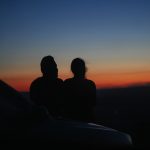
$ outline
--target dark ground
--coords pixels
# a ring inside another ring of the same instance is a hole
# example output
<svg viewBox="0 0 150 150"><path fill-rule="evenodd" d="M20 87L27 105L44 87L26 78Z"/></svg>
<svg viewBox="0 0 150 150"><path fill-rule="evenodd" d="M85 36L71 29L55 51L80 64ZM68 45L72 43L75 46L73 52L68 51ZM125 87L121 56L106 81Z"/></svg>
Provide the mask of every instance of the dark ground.
<svg viewBox="0 0 150 150"><path fill-rule="evenodd" d="M116 89L98 90L97 93L97 101L96 114L97 122L106 126L112 127L113 128L130 134L132 138L134 144L136 148L145 148L150 147L149 141L150 131L150 86L148 85L143 85L145 86L140 86Z"/></svg>
<svg viewBox="0 0 150 150"><path fill-rule="evenodd" d="M131 135L133 142L135 148L138 149L150 148L149 140L150 132L150 85L144 85L142 86L137 86L125 88L104 89L98 90L97 91L97 105L95 110L96 118L96 123L113 128ZM21 93L27 98L28 98L28 93Z"/></svg>

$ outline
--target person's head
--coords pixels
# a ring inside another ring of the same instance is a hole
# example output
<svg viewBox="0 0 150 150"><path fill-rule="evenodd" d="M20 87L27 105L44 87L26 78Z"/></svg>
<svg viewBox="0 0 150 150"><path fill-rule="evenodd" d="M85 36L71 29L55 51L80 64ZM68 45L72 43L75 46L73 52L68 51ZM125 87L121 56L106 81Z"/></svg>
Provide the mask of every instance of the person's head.
<svg viewBox="0 0 150 150"><path fill-rule="evenodd" d="M41 71L43 74L43 76L48 76L52 78L57 78L58 74L57 64L56 63L53 57L51 56L46 56L42 58L41 62L40 66L41 64Z"/></svg>
<svg viewBox="0 0 150 150"><path fill-rule="evenodd" d="M85 63L83 59L79 58L75 58L75 60L74 58L71 64L71 70L73 73L75 77L85 78L83 77L85 77L86 69Z"/></svg>

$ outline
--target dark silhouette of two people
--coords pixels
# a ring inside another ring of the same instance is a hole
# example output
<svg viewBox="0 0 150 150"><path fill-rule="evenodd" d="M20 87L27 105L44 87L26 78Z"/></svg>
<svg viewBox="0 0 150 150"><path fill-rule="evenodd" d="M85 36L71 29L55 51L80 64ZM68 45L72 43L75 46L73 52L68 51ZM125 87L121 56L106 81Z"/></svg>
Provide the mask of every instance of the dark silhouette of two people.
<svg viewBox="0 0 150 150"><path fill-rule="evenodd" d="M64 81L58 78L58 70L57 65L53 57L51 56L46 56L42 59L41 64L41 71L43 75L43 76L38 78L33 81L30 87L30 97L33 102L38 105L46 107L50 114L55 118L56 118L60 117L66 119L79 121L92 122L94 121L94 108L96 104L96 87L94 82L90 80L86 79L86 71L87 71L84 60L83 60L79 58L74 59L71 64L71 70L73 74L73 77Z"/></svg>

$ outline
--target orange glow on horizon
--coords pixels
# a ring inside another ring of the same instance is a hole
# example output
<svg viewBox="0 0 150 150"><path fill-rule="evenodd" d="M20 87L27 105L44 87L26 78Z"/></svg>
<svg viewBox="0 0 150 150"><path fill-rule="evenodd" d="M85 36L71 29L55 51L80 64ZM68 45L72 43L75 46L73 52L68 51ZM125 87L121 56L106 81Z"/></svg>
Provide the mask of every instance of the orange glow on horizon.
<svg viewBox="0 0 150 150"><path fill-rule="evenodd" d="M95 82L97 86L97 88L105 88L118 87L131 86L129 85L140 84L149 83L150 81L150 73L134 73L136 74L132 73L134 74L112 74L98 75L90 76Z"/></svg>
<svg viewBox="0 0 150 150"><path fill-rule="evenodd" d="M105 88L120 87L127 86L135 84L141 84L150 82L150 73L139 73L119 74L119 73L114 74L108 73L110 74L88 74L88 76L87 78L94 81L96 84L97 88ZM33 80L37 78L39 75L36 76L35 74L30 76L29 75L25 77L26 76L20 77L14 77L1 79L3 80L9 84L17 90L20 91L29 91L30 84L31 84ZM64 75L62 74L59 76L64 80L72 76L71 75L71 74Z"/></svg>

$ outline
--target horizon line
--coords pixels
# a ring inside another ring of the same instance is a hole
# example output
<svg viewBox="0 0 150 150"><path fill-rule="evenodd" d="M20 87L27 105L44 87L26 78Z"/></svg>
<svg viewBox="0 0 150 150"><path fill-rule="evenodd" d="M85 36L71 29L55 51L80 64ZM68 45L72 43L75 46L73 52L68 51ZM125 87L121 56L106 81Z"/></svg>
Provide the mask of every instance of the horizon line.
<svg viewBox="0 0 150 150"><path fill-rule="evenodd" d="M144 83L137 83L122 85L117 85L119 86L115 85L117 86L113 85L115 86L111 85L113 86L99 87L95 89L97 90L103 90L116 89L130 88L134 87L132 88L137 87L139 87L150 86L150 82L146 82ZM20 90L14 89L20 92L29 92L29 90Z"/></svg>

